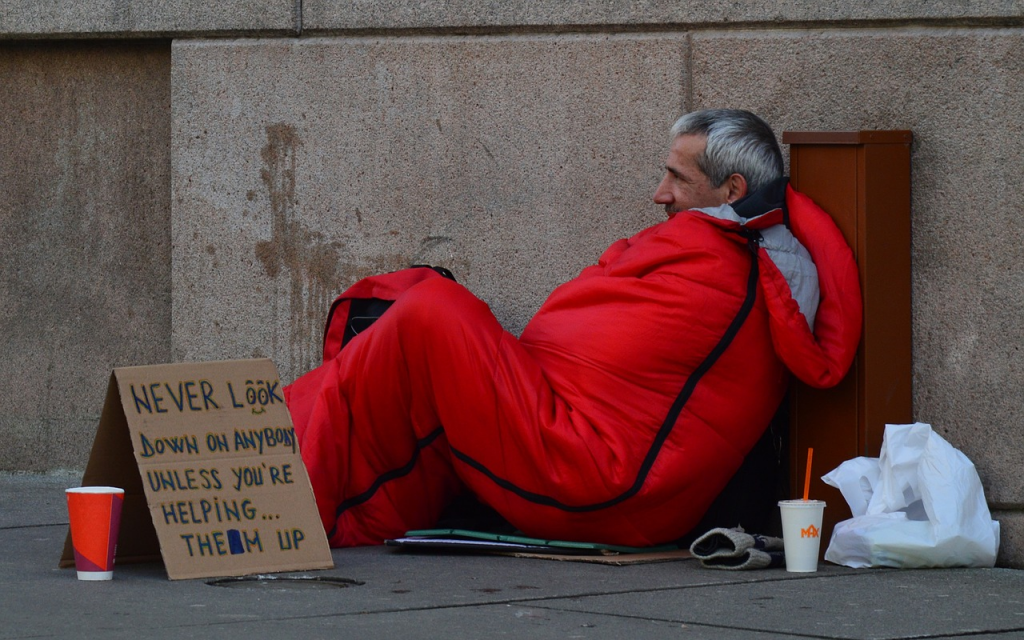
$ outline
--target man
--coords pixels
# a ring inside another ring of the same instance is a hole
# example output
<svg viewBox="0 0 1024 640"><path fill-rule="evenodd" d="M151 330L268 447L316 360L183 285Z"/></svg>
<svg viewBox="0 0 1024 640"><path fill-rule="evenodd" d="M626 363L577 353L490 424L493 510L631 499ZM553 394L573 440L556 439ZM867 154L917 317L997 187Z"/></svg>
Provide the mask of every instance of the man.
<svg viewBox="0 0 1024 640"><path fill-rule="evenodd" d="M654 195L654 201L665 206L666 213L670 215L687 210L735 203L751 192L757 192L783 176L782 152L770 127L759 118L746 111L707 110L686 115L676 122L671 131L672 143L666 165L666 174ZM686 541L716 526L743 526L749 531L781 535L781 524L778 520L777 500L789 498L787 472L788 407L783 403L763 436L748 454L740 468L709 508ZM807 283L812 296L817 292L817 282L812 271L812 283ZM816 298L806 306L818 305Z"/></svg>
<svg viewBox="0 0 1024 640"><path fill-rule="evenodd" d="M666 165L666 174L654 195L654 202L665 205L666 213L673 214L687 210L733 203L747 195L748 191L758 191L783 175L782 155L772 130L761 119L746 111L706 110L683 115L674 125L671 131L672 143Z"/></svg>
<svg viewBox="0 0 1024 640"><path fill-rule="evenodd" d="M780 150L769 127L753 114L730 109L690 113L675 123L665 176L654 195L669 219L609 247L596 263L552 293L518 339L503 330L483 302L449 279L429 278L406 289L382 317L320 368L295 382L287 397L322 519L332 546L371 544L434 524L452 498L467 489L527 535L639 546L678 540L694 528L760 438L785 394L790 372L816 387L840 382L855 355L861 324L860 293L852 255L829 216L785 184Z"/></svg>

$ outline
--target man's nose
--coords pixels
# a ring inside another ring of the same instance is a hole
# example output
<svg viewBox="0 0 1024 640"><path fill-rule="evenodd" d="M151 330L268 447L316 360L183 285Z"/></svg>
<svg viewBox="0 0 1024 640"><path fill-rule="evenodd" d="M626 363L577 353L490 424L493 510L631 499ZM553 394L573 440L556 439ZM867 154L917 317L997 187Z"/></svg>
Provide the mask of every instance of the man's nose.
<svg viewBox="0 0 1024 640"><path fill-rule="evenodd" d="M670 204L673 202L671 191L668 187L667 182L668 178L666 177L661 181L656 190L653 197L653 201L657 204L665 205Z"/></svg>

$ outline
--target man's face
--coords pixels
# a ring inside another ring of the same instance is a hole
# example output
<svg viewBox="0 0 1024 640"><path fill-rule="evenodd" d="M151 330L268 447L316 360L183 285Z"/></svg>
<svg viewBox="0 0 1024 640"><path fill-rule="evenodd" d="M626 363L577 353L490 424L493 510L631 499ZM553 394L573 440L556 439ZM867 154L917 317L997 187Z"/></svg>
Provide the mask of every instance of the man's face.
<svg viewBox="0 0 1024 640"><path fill-rule="evenodd" d="M698 135L680 135L673 141L665 166L666 172L653 197L655 203L664 205L666 213L670 216L679 212L698 208L719 206L729 201L729 188L728 181L719 187L714 187L707 176L699 169L696 159L705 150L706 138Z"/></svg>

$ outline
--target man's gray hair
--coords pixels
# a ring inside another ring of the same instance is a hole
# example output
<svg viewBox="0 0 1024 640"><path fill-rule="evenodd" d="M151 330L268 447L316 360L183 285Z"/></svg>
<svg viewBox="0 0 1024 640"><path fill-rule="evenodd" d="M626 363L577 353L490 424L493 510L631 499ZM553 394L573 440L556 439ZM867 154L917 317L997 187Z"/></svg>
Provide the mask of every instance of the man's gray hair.
<svg viewBox="0 0 1024 640"><path fill-rule="evenodd" d="M725 109L708 109L685 114L676 121L671 130L672 140L681 135L700 135L707 139L706 149L697 159L698 166L709 179L713 187L721 186L731 174L738 173L746 179L749 193L753 193L783 175L784 169L781 150L770 126L755 114L743 110Z"/></svg>

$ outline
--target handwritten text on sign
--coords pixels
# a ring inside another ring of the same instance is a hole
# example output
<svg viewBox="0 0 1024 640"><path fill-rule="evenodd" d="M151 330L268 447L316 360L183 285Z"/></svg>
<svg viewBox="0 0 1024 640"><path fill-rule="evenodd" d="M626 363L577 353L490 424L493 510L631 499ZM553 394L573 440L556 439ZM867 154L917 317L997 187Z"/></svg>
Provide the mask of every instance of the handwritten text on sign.
<svg viewBox="0 0 1024 640"><path fill-rule="evenodd" d="M175 409L180 412L188 411L195 412L221 409L221 403L214 398L215 390L213 384L208 380L188 380L175 383L163 382L154 382L139 385L131 384L130 389L137 413L167 413ZM244 392L241 388L236 396L235 385L231 381L226 382L226 393L230 398L230 406L235 409L243 409L249 407L254 415L260 415L266 411L268 406L279 402L283 407L284 401L279 392L280 383L277 379L272 381L258 380L245 380ZM229 401L222 396L222 401Z"/></svg>
<svg viewBox="0 0 1024 640"><path fill-rule="evenodd" d="M134 449L149 507L166 560L169 550L184 561L254 563L288 564L288 556L305 556L310 543L322 548L329 563L329 553L279 381L270 361L237 361L231 362L126 369L133 375L119 376L121 399L130 427ZM265 371L252 371L255 362Z"/></svg>

